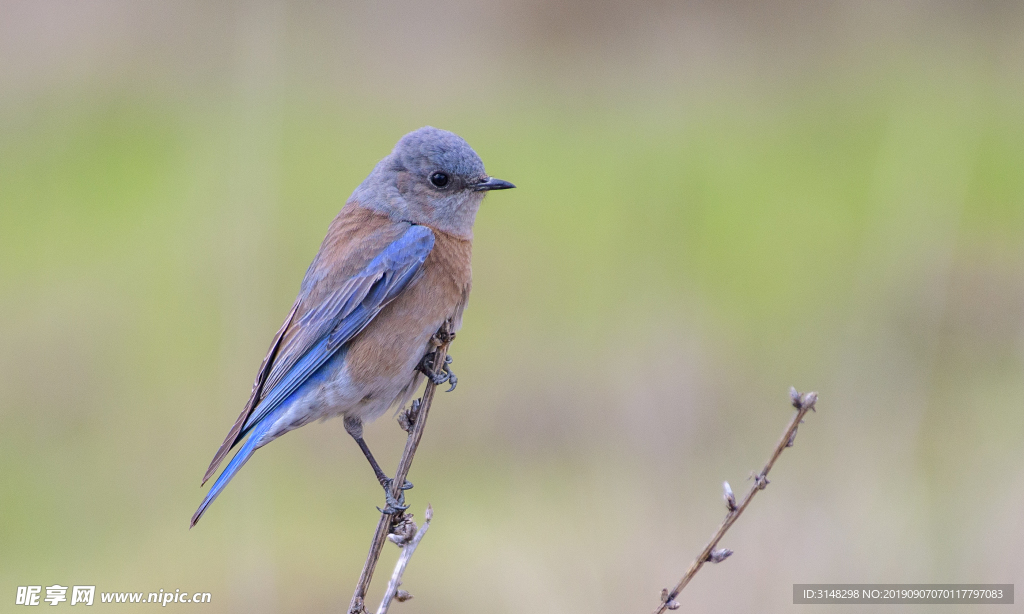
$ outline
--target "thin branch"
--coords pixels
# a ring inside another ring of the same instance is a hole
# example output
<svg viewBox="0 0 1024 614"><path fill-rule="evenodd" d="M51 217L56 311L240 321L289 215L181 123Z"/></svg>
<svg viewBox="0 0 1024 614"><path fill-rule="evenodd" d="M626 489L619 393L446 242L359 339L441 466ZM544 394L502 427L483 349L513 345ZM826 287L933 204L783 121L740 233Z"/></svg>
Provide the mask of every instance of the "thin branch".
<svg viewBox="0 0 1024 614"><path fill-rule="evenodd" d="M400 486L404 485L423 433L436 388L428 378L426 388L418 404L414 403L414 407L403 415L403 422L411 426L404 451L392 482L391 494L397 499L401 494ZM362 614L366 612L364 602L373 574L386 538L396 523L406 519L403 513L387 514L382 512L371 545L348 610L348 614ZM450 322L446 322L436 334L441 344L436 350L433 362L433 372L436 376L441 374L448 348L455 335L451 331Z"/></svg>
<svg viewBox="0 0 1024 614"><path fill-rule="evenodd" d="M728 482L724 483L724 497L728 511L725 519L701 553L694 561L680 581L671 591L664 589L661 596L661 603L653 614L662 614L667 610L675 610L680 606L675 600L683 589L706 562L719 563L732 554L732 550L716 548L723 536L744 511L756 493L765 488L769 483L767 475L784 449L793 445L798 426L808 412L815 410L817 392L801 394L791 387L790 394L791 401L797 411L776 446L771 456L759 474L753 477L753 484L738 506Z"/></svg>
<svg viewBox="0 0 1024 614"><path fill-rule="evenodd" d="M432 517L432 507L428 504L425 513L425 519L423 525L417 530L410 517L406 526L406 531L391 534L387 537L402 548L402 552L396 565L381 603L377 610L376 614L386 614L391 604L392 600L396 598L400 601L405 601L413 597L405 591L399 591L403 574L409 561L429 527ZM410 538L410 533L415 533Z"/></svg>

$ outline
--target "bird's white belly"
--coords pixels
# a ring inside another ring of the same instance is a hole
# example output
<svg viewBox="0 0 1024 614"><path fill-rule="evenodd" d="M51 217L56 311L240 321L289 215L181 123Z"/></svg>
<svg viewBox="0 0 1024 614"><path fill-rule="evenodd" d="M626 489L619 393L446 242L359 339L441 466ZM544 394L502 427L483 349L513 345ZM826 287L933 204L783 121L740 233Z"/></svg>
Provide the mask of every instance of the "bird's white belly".
<svg viewBox="0 0 1024 614"><path fill-rule="evenodd" d="M339 416L355 417L365 422L378 418L397 402L405 403L420 379L415 371L410 371L410 377L401 381L390 381L380 380L368 383L356 383L349 376L347 368L342 358L332 365L328 375L297 396L280 415L266 436L268 442L287 432L314 421Z"/></svg>

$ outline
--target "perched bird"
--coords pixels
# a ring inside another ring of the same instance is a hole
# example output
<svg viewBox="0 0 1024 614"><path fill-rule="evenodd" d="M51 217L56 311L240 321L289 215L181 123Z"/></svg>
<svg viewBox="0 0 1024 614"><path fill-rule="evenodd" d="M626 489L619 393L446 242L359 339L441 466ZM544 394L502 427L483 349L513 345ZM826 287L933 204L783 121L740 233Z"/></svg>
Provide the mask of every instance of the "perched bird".
<svg viewBox="0 0 1024 614"><path fill-rule="evenodd" d="M215 455L202 481L206 483L232 448L244 440L191 519L192 527L257 449L292 430L319 419L342 415L346 431L356 440L385 491L389 513L405 508L390 492L391 481L381 469L362 438L363 424L408 401L426 373L430 372L436 333L447 320L457 331L470 292L472 229L480 203L487 191L514 188L514 184L487 176L479 156L460 136L429 126L405 135L353 193L332 223L302 282L295 304L277 333L257 375L249 401ZM434 384L457 381L447 368Z"/></svg>

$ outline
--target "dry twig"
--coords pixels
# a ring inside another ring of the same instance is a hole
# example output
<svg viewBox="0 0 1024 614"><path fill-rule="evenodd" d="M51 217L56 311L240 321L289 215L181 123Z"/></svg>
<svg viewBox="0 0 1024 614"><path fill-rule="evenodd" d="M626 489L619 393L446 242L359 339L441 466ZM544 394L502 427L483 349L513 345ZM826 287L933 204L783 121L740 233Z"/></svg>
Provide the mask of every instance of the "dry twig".
<svg viewBox="0 0 1024 614"><path fill-rule="evenodd" d="M753 483L742 501L737 504L735 497L728 482L724 483L724 497L728 511L725 519L701 553L694 561L680 581L671 591L663 589L661 596L661 602L654 614L662 614L667 610L679 609L679 604L675 600L679 594L705 562L719 563L731 555L733 551L726 549L716 549L719 541L747 507L755 494L766 487L769 483L767 475L784 449L793 445L798 427L807 413L814 410L817 397L817 392L801 394L791 387L790 392L791 401L797 411L776 446L771 456L759 474L753 476Z"/></svg>
<svg viewBox="0 0 1024 614"><path fill-rule="evenodd" d="M432 507L428 504L425 513L425 521L418 531L409 514L406 519L401 532L391 534L387 537L402 548L402 552L396 565L381 603L375 614L386 614L393 598L401 602L413 598L410 594L399 589L404 571L416 548L428 529L432 518Z"/></svg>
<svg viewBox="0 0 1024 614"><path fill-rule="evenodd" d="M403 412L399 422L409 433L404 451L392 482L391 494L397 498L401 495L400 485L404 485L424 430L427 417L437 388L428 380L424 393L418 403L414 401L412 409ZM395 532L396 526L407 518L404 513L387 514L382 512L369 551L348 609L348 614L366 614L364 602L374 571L387 536ZM436 350L433 362L433 374L439 375L444 365L448 347L455 336L451 331L451 324L447 321L438 332L437 337L442 343Z"/></svg>

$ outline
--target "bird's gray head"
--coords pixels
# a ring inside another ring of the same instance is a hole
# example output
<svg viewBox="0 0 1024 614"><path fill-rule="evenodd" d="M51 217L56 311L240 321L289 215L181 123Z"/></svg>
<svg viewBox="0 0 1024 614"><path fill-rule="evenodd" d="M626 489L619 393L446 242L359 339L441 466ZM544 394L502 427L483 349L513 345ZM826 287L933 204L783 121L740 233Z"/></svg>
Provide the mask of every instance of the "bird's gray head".
<svg viewBox="0 0 1024 614"><path fill-rule="evenodd" d="M511 183L489 177L485 173L483 164L476 152L460 137L453 133L428 126L409 133L400 139L391 154L379 162L373 171L354 192L349 200L382 212L394 218L428 226L463 237L471 237L475 216L483 197L489 190L514 188Z"/></svg>

